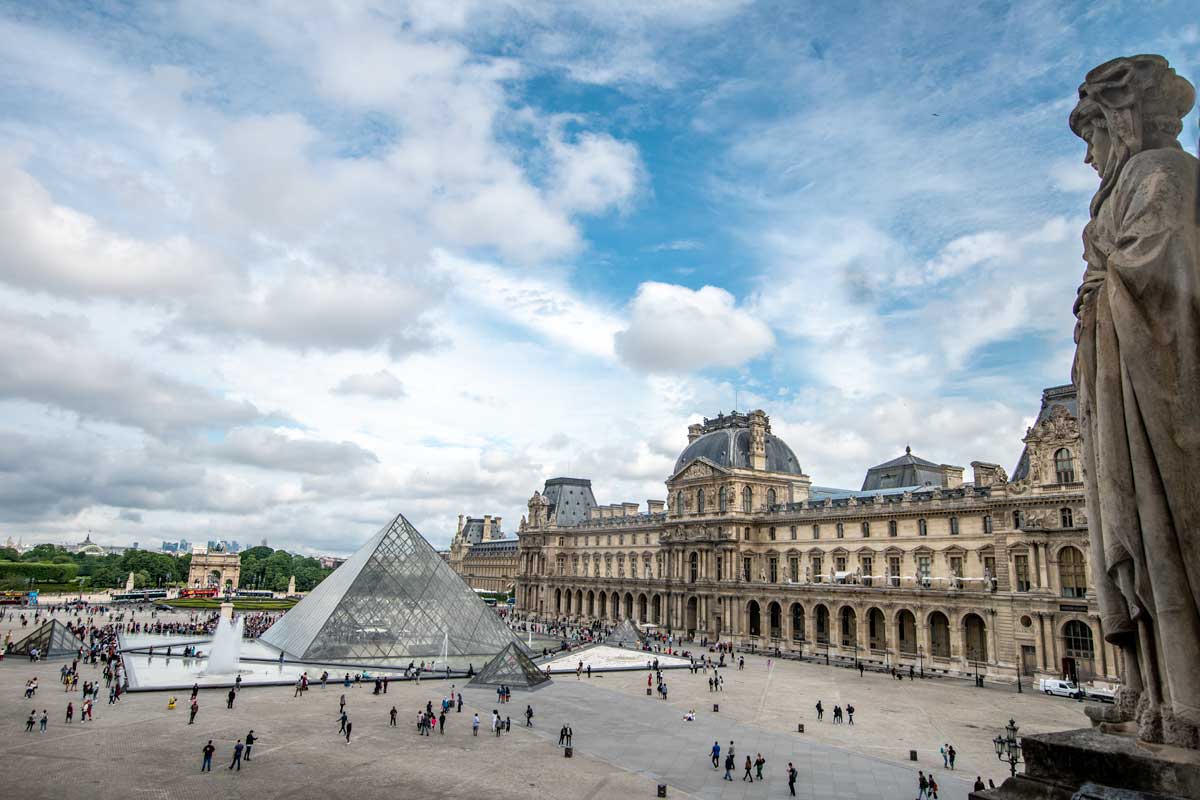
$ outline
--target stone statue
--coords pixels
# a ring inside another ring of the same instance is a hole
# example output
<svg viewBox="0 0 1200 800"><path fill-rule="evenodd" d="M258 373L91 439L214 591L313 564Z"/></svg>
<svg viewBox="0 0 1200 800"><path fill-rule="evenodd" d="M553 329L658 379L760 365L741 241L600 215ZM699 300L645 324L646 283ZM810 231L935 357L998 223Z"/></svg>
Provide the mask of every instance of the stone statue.
<svg viewBox="0 0 1200 800"><path fill-rule="evenodd" d="M1195 100L1195 89L1158 55L1137 55L1108 61L1088 73L1070 117L1071 130L1087 142L1086 160L1102 177L1083 234L1086 268L1075 304L1077 349L1072 376L1078 388L1091 554L1090 560L1105 638L1121 649L1125 682L1114 707L1088 710L1093 720L1136 721L1140 739L1196 748L1200 711L1200 495L1193 489L1200 462L1200 229L1197 205L1198 161L1176 141Z"/></svg>

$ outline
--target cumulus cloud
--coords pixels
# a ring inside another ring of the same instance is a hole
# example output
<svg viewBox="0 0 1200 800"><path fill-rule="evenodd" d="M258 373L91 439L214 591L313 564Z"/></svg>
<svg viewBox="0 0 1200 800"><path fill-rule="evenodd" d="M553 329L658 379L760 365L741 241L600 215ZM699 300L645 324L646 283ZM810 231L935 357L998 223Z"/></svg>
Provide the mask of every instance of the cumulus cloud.
<svg viewBox="0 0 1200 800"><path fill-rule="evenodd" d="M0 307L0 399L20 399L69 411L81 418L106 421L131 426L159 435L204 428L221 427L256 421L263 416L249 401L229 399L217 393L160 372L148 370L88 346L88 323L84 319L62 315L19 314Z"/></svg>
<svg viewBox="0 0 1200 800"><path fill-rule="evenodd" d="M583 133L573 142L553 141L551 150L555 165L551 198L561 209L596 214L614 206L623 206L635 192L642 176L643 169L637 147L631 143L619 141L606 134Z"/></svg>
<svg viewBox="0 0 1200 800"><path fill-rule="evenodd" d="M379 463L375 454L351 442L333 442L310 439L264 428L236 428L229 431L221 441L204 448L202 452L211 457L265 469L318 474L348 472L362 466Z"/></svg>
<svg viewBox="0 0 1200 800"><path fill-rule="evenodd" d="M730 293L717 287L705 286L698 290L671 284L648 282L641 284L631 305L629 326L615 336L615 350L624 362L637 369L649 372L687 372L713 367L735 367L764 354L773 347L775 339L768 325L738 305Z"/></svg>
<svg viewBox="0 0 1200 800"><path fill-rule="evenodd" d="M403 384L394 374L387 370L380 370L374 373L357 373L344 377L332 390L335 394L348 395L358 395L380 399L398 399L404 397L406 393Z"/></svg>

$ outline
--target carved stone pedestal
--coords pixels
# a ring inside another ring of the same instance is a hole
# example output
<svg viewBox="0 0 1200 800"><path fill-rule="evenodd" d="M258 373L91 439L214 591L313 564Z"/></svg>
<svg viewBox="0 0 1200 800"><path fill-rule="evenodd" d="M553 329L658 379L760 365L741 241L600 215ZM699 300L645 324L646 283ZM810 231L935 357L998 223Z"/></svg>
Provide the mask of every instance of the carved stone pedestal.
<svg viewBox="0 0 1200 800"><path fill-rule="evenodd" d="M1026 772L1004 782L999 788L970 793L970 800L1061 800L1103 798L1114 800L1181 800L1200 797L1200 751L1138 742L1134 735L1102 732L1098 729L1082 729L1054 733L1024 736L1021 740Z"/></svg>

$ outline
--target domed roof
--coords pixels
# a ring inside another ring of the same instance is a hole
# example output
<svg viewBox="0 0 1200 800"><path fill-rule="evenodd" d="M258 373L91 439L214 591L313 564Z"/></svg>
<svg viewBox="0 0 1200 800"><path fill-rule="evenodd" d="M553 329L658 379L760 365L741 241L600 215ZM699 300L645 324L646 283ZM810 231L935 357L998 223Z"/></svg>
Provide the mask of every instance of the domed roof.
<svg viewBox="0 0 1200 800"><path fill-rule="evenodd" d="M720 415L714 420L706 419L703 426L698 426L700 435L686 447L677 460L674 470L676 474L693 460L702 457L722 467L748 469L752 468L749 451L751 438L749 415L735 413L729 416ZM765 443L766 459L766 471L798 475L803 474L799 461L789 446L780 438L770 433L769 423L766 423Z"/></svg>

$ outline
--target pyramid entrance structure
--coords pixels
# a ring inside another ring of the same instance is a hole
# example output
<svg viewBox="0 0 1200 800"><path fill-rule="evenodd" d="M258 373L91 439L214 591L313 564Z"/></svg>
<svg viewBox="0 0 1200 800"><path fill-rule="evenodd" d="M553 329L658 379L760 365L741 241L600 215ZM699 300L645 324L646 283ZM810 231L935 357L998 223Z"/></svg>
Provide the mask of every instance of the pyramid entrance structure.
<svg viewBox="0 0 1200 800"><path fill-rule="evenodd" d="M517 642L512 642L484 666L468 684L470 686L494 686L501 685L518 688L534 689L550 681L550 677L539 669Z"/></svg>
<svg viewBox="0 0 1200 800"><path fill-rule="evenodd" d="M38 651L39 658L68 657L77 655L80 647L84 646L84 642L69 630L66 625L53 619L35 629L22 639L14 643L9 651L11 654L28 656L35 647Z"/></svg>
<svg viewBox="0 0 1200 800"><path fill-rule="evenodd" d="M322 663L364 663L403 666L413 660L457 663L464 669L471 660L478 664L498 653L514 640L514 634L402 515L398 515L259 638L295 660Z"/></svg>
<svg viewBox="0 0 1200 800"><path fill-rule="evenodd" d="M643 638L641 633L631 619L626 618L604 638L603 644L613 646L640 649L642 644Z"/></svg>

